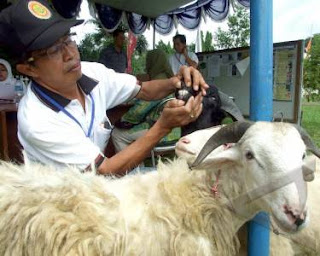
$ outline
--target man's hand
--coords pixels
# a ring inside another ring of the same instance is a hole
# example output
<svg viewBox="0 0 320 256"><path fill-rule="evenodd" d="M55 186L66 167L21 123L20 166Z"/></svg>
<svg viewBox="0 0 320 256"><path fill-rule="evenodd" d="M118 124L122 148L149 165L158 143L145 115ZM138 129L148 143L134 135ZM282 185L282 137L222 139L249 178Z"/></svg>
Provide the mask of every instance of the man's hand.
<svg viewBox="0 0 320 256"><path fill-rule="evenodd" d="M175 79L174 84L176 88L181 88L181 80L183 79L186 85L190 87L191 85L196 92L200 89L203 96L206 95L206 91L209 87L208 85L199 71L193 67L181 66L181 67L176 77L175 77L171 79Z"/></svg>
<svg viewBox="0 0 320 256"><path fill-rule="evenodd" d="M175 127L178 127L186 125L196 120L202 111L202 101L203 97L200 93L194 98L193 96L189 98L186 104L184 101L175 99L170 101L166 104L160 117L157 122L164 129L170 130Z"/></svg>
<svg viewBox="0 0 320 256"><path fill-rule="evenodd" d="M185 46L182 51L182 53L185 57L186 59L188 57L188 53L187 46Z"/></svg>

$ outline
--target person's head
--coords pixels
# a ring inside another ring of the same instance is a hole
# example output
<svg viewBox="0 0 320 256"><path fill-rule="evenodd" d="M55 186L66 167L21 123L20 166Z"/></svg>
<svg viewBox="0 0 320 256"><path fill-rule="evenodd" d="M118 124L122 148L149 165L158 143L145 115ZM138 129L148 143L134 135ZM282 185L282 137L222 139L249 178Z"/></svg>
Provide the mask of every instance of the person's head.
<svg viewBox="0 0 320 256"><path fill-rule="evenodd" d="M113 33L113 37L115 46L121 49L122 48L124 44L126 39L125 37L125 33L124 31L120 29L116 29Z"/></svg>
<svg viewBox="0 0 320 256"><path fill-rule="evenodd" d="M173 76L173 73L169 64L166 54L163 50L159 49L155 49L147 52L146 59L146 69L148 76L149 74L150 79L169 78Z"/></svg>
<svg viewBox="0 0 320 256"><path fill-rule="evenodd" d="M0 33L0 42L8 41L12 43L11 49L18 53L19 61L17 65L17 70L23 74L28 76L40 83L49 85L54 84L60 84L63 82L77 81L81 76L80 59L76 45L69 35L70 28L83 22L83 20L68 20L63 18L52 10L46 0L29 1L21 0L7 8L0 13L0 26L8 31L8 35L5 39Z"/></svg>
<svg viewBox="0 0 320 256"><path fill-rule="evenodd" d="M5 81L9 78L12 78L12 75L11 66L8 61L4 60L5 59L0 59L0 82L4 82Z"/></svg>
<svg viewBox="0 0 320 256"><path fill-rule="evenodd" d="M8 76L8 72L6 67L2 64L0 64L0 82L4 81L6 80Z"/></svg>
<svg viewBox="0 0 320 256"><path fill-rule="evenodd" d="M175 49L177 53L183 53L184 50L186 46L186 37L184 35L178 34L173 37L173 41L174 49Z"/></svg>

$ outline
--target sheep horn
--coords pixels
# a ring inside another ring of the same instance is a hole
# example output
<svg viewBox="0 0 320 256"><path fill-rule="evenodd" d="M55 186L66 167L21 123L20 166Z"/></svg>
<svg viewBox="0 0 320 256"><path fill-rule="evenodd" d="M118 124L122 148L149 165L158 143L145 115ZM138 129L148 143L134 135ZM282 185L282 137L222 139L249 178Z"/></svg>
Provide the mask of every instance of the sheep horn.
<svg viewBox="0 0 320 256"><path fill-rule="evenodd" d="M299 132L301 136L301 137L305 144L308 150L309 150L315 155L319 158L320 158L320 151L314 143L309 135L301 126L295 125L295 127Z"/></svg>
<svg viewBox="0 0 320 256"><path fill-rule="evenodd" d="M197 166L215 149L221 145L227 143L238 142L243 135L246 131L253 123L249 122L241 121L243 122L235 122L231 124L221 128L220 130L213 135L211 137L206 143L201 150L198 156L194 162L190 167L192 168Z"/></svg>
<svg viewBox="0 0 320 256"><path fill-rule="evenodd" d="M244 118L240 110L230 97L226 94L222 93L224 92L219 91L219 95L221 102L221 109L223 110L232 116L235 120L240 121L244 121Z"/></svg>

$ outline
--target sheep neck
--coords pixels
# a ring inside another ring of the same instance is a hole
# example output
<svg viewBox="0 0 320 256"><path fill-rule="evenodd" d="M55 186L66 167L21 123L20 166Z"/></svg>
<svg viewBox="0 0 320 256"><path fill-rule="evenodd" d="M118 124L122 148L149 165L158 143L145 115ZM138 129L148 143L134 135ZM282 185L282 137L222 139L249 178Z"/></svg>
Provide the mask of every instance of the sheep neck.
<svg viewBox="0 0 320 256"><path fill-rule="evenodd" d="M208 179L208 186L210 187L211 195L229 210L233 217L233 223L236 231L248 220L251 219L258 210L259 209L255 209L254 205L250 203L250 200L243 200L247 199L248 195L245 191L244 186L240 186L240 184L244 184L244 177L237 174L240 173L236 170L231 174L229 170L216 169L218 170L212 171L207 173ZM236 200L240 198L242 200Z"/></svg>

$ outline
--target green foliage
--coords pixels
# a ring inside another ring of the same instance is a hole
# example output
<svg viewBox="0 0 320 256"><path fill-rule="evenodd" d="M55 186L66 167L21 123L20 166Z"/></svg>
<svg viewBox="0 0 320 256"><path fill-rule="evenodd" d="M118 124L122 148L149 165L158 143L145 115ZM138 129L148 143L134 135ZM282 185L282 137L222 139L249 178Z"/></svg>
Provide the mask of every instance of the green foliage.
<svg viewBox="0 0 320 256"><path fill-rule="evenodd" d="M195 52L195 47L196 47L195 43L191 43L188 47L188 50L192 52Z"/></svg>
<svg viewBox="0 0 320 256"><path fill-rule="evenodd" d="M319 130L320 124L320 104L318 103L308 103L310 104L306 104L302 105L302 109L303 113L302 118L302 126L308 133L317 145L319 148L320 146L320 128Z"/></svg>
<svg viewBox="0 0 320 256"><path fill-rule="evenodd" d="M250 23L249 14L248 10L243 7L235 6L235 13L229 16L227 26L228 24L228 30L224 31L219 27L217 31L214 36L216 42L215 47L219 49L225 49L239 47L244 47L249 45L250 33Z"/></svg>
<svg viewBox="0 0 320 256"><path fill-rule="evenodd" d="M140 55L146 52L148 47L148 43L146 37L143 35L139 35L137 39L137 42L136 49L135 49Z"/></svg>
<svg viewBox="0 0 320 256"><path fill-rule="evenodd" d="M161 39L155 47L157 49L161 49L169 55L174 53L175 52L173 48L172 49L171 45L169 41L166 45Z"/></svg>
<svg viewBox="0 0 320 256"><path fill-rule="evenodd" d="M134 75L141 74L145 74L146 72L146 52L144 52L140 55L138 54L134 54L132 57L132 72Z"/></svg>
<svg viewBox="0 0 320 256"><path fill-rule="evenodd" d="M82 61L98 61L100 52L102 49L108 45L113 43L113 39L112 36L106 34L102 27L101 26L96 20L92 19L93 20L88 21L96 25L96 29L94 33L86 34L84 38L80 43L78 46Z"/></svg>
<svg viewBox="0 0 320 256"><path fill-rule="evenodd" d="M211 32L207 31L205 37L203 31L201 31L201 37L202 51L205 52L212 51L214 50L213 41L213 36Z"/></svg>
<svg viewBox="0 0 320 256"><path fill-rule="evenodd" d="M320 98L316 96L319 95L318 90L320 90L320 34L318 34L313 36L311 49L307 55L307 56L304 61L304 65L303 80L304 88L306 92L306 96L308 101L318 100Z"/></svg>

